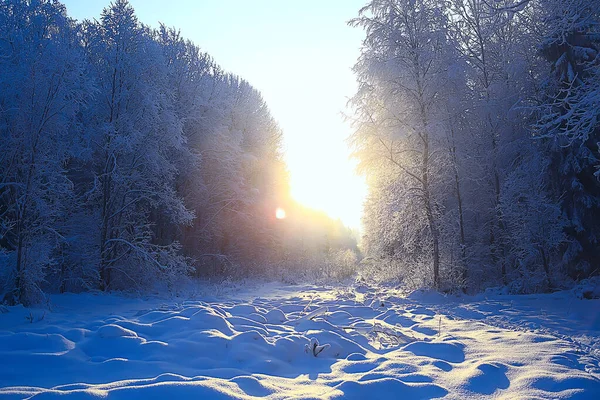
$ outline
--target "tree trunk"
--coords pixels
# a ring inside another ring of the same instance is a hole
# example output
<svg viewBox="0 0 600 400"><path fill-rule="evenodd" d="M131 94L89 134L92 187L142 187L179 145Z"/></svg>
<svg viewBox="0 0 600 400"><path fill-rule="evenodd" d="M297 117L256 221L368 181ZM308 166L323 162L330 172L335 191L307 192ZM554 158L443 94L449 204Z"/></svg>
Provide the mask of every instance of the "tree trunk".
<svg viewBox="0 0 600 400"><path fill-rule="evenodd" d="M439 232L438 232L431 202L431 199L429 183L429 137L427 131L427 124L425 118L423 118L424 121L423 146L422 183L425 207L430 232L432 237L433 253L433 280L435 289L439 289L439 268L440 264L439 245Z"/></svg>
<svg viewBox="0 0 600 400"><path fill-rule="evenodd" d="M459 217L460 244L461 263L462 273L461 275L463 283L463 292L466 292L467 286L468 273L467 269L466 260L466 244L464 224L464 218L462 200L459 181L458 173L455 171L455 180L456 186Z"/></svg>
<svg viewBox="0 0 600 400"><path fill-rule="evenodd" d="M543 247L539 246L538 248L541 256L542 257L543 267L545 273L549 288L552 288L553 286L551 281L550 276L549 262L548 257Z"/></svg>
<svg viewBox="0 0 600 400"><path fill-rule="evenodd" d="M110 189L110 178L108 170L108 160L106 163L103 180L102 214L101 238L100 247L100 291L106 291L110 284L110 271L107 264L107 252L108 250L106 245L108 237L109 211Z"/></svg>
<svg viewBox="0 0 600 400"><path fill-rule="evenodd" d="M460 256L461 276L463 283L462 291L466 294L467 286L468 272L466 262L466 243L464 221L463 205L458 168L458 161L456 153L456 146L454 140L454 128L451 126L451 131L452 145L449 152L451 152L454 169L455 186L459 216L460 247Z"/></svg>
<svg viewBox="0 0 600 400"><path fill-rule="evenodd" d="M433 277L434 287L439 290L439 269L440 265L439 242L439 233L436 226L432 208L428 198L426 200L426 210L428 222L430 230L432 237L433 250L432 254L433 258Z"/></svg>

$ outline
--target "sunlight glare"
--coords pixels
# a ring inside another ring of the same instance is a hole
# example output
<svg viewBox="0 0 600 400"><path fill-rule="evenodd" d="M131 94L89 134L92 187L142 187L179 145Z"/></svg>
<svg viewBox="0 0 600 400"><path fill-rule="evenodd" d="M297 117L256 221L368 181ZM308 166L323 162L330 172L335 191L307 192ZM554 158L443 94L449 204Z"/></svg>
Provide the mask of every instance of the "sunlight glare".
<svg viewBox="0 0 600 400"><path fill-rule="evenodd" d="M361 224L362 206L367 193L367 186L364 178L355 174L356 162L348 157L350 152L344 140L350 133L351 129L348 125L341 122L339 115L321 115L313 121L314 126L302 126L299 121L295 126L296 130L300 126L301 132L311 132L311 139L307 141L308 133L285 136L286 144L286 159L290 173L291 194L294 199L306 206L326 212L330 217L341 220L347 226L354 229L360 229Z"/></svg>
<svg viewBox="0 0 600 400"><path fill-rule="evenodd" d="M281 220L286 218L286 212L285 210L281 208L277 208L275 214L276 218Z"/></svg>

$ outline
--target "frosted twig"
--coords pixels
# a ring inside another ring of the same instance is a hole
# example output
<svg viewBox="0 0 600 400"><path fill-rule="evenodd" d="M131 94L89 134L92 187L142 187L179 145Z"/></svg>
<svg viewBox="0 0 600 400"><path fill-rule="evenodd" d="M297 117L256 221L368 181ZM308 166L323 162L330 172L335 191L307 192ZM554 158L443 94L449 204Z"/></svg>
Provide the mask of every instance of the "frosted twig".
<svg viewBox="0 0 600 400"><path fill-rule="evenodd" d="M311 312L306 315L295 320L294 322L297 322L305 320L311 320L317 317L325 314L328 312L328 308L325 306L323 306Z"/></svg>

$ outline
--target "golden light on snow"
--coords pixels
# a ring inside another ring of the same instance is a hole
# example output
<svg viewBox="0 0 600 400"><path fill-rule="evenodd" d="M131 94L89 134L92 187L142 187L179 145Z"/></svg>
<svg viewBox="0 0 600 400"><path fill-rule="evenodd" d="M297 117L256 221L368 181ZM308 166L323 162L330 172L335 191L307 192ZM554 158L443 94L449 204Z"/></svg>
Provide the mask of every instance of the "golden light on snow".
<svg viewBox="0 0 600 400"><path fill-rule="evenodd" d="M276 218L281 220L286 218L286 212L285 210L281 208L277 208L275 214Z"/></svg>

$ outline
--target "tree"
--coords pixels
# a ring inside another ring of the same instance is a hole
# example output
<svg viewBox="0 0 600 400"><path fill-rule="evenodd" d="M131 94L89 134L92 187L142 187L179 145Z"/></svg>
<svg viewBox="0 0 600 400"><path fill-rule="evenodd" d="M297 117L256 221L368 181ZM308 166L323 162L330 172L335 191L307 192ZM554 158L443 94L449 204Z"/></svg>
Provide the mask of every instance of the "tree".
<svg viewBox="0 0 600 400"><path fill-rule="evenodd" d="M442 165L445 154L439 150L441 130L434 117L444 95L445 61L447 42L447 22L444 3L432 0L405 1L375 0L362 9L359 17L350 23L364 28L366 32L362 54L355 68L359 83L359 90L352 102L358 113L353 141L357 156L364 165L382 158L386 160L388 168L392 166L397 169L399 174L407 177L410 185L403 194L416 200L418 205L414 219L426 221L426 240L430 246L434 287L439 287L440 265L440 231L439 220L442 204L437 196L438 185L443 181Z"/></svg>
<svg viewBox="0 0 600 400"><path fill-rule="evenodd" d="M535 126L536 135L546 139L550 147L551 164L549 169L555 198L559 199L564 217L568 222L566 229L568 239L563 258L572 278L583 277L595 272L593 266L600 255L599 245L600 227L597 222L600 218L600 183L594 175L599 164L598 149L600 134L598 119L600 112L600 77L598 69L598 52L600 48L600 18L598 14L600 2L575 0L561 1L541 1L539 11L542 16L543 25L541 29L543 36L540 45L541 54L550 62L550 70L543 82L538 102L538 120Z"/></svg>
<svg viewBox="0 0 600 400"><path fill-rule="evenodd" d="M2 269L13 271L12 296L10 300L27 304L38 299L41 292L39 286L45 277L45 269L55 264L56 250L64 239L63 233L58 228L60 221L65 219L72 194L72 186L64 171L65 165L73 150L73 137L79 130L75 118L86 98L83 70L74 22L66 16L65 7L55 1L38 1L9 0L0 2L0 130L3 151L0 157L0 246L8 256Z"/></svg>
<svg viewBox="0 0 600 400"><path fill-rule="evenodd" d="M540 61L536 48L540 29L536 17L540 12L532 2L457 0L438 4L434 1L389 1L372 1L353 23L366 29L366 37L361 55L355 69L361 87L352 102L358 112L353 142L362 170L366 173L370 189L365 215L368 248L375 254L396 264L433 264L433 284L441 289L476 288L519 280L528 284L523 276L543 265L547 284L556 271L552 270L559 248L564 242L562 217L550 222L536 220L541 216L533 206L553 216L559 204L550 193L550 166L543 162L547 150L540 142L532 143L533 117L525 101L539 91ZM404 277L415 277L415 268L404 265Z"/></svg>
<svg viewBox="0 0 600 400"><path fill-rule="evenodd" d="M176 171L174 160L185 144L181 122L177 117L168 85L167 72L160 46L153 40L151 31L138 23L132 7L124 0L118 0L103 11L100 22L86 22L84 26L85 45L90 71L98 88L97 100L86 117L91 151L90 161L93 178L87 182L93 185L89 190L92 213L96 215L100 239L98 253L101 289L108 290L113 282L112 271L116 271L130 285L164 272L186 268L184 260L179 257L177 243L157 244L152 229L152 215L163 215L176 224L189 224L194 216L185 207L174 186ZM155 63L149 64L146 59L153 59Z"/></svg>
<svg viewBox="0 0 600 400"><path fill-rule="evenodd" d="M140 288L159 282L171 283L190 272L194 257L201 259L206 253L247 265L250 273L255 265L276 259L278 228L272 216L276 207L288 199L288 177L281 153L281 132L259 92L241 78L222 72L209 56L175 30L161 26L157 31L140 24L127 0L116 0L104 10L99 21L83 21L80 25L67 17L64 7L55 1L0 0L0 138L5 150L0 156L0 288L10 302L30 303L39 299L43 289L60 291L99 288L103 290Z"/></svg>
<svg viewBox="0 0 600 400"><path fill-rule="evenodd" d="M514 272L511 281L516 281L522 292L532 292L549 289L555 286L557 274L551 269L561 245L565 243L564 227L566 222L562 214L559 203L554 201L548 189L547 178L549 162L537 144L528 137L521 141L523 156L516 160L514 167L505 180L499 207L506 229L507 251L510 255L506 262L512 262Z"/></svg>

